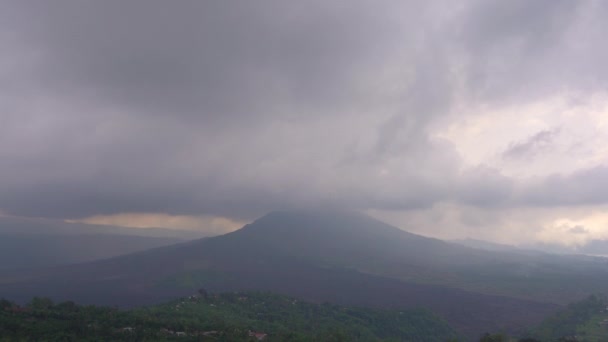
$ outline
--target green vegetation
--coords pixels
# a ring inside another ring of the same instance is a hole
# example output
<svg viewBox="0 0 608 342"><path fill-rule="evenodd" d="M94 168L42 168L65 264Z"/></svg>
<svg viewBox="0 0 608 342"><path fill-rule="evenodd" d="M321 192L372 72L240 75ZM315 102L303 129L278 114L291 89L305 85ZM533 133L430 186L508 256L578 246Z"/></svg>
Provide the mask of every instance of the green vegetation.
<svg viewBox="0 0 608 342"><path fill-rule="evenodd" d="M597 295L593 295L582 301L568 305L567 307L544 321L535 332L536 337L543 341L560 341L599 342L608 341L608 297Z"/></svg>
<svg viewBox="0 0 608 342"><path fill-rule="evenodd" d="M573 301L580 300L582 294L600 293L605 291L608 280L608 269L605 260L594 257L561 255L540 254L536 255L509 255L513 259L510 263L505 261L491 264L471 266L467 265L452 269L453 277L443 283L475 292L501 295L518 298L522 298L565 305Z"/></svg>
<svg viewBox="0 0 608 342"><path fill-rule="evenodd" d="M571 304L545 320L533 331L529 333L532 337L523 338L518 341L521 342L604 342L608 341L608 298L602 295L592 295L584 300ZM499 342L516 341L506 336L501 334L486 334L480 340L480 342Z"/></svg>
<svg viewBox="0 0 608 342"><path fill-rule="evenodd" d="M227 293L211 296L193 296L161 305L129 310L119 310L115 308L91 306L81 306L71 302L56 304L46 298L33 298L26 307L20 307L13 303L5 300L0 301L0 341L95 341L118 340L241 341L253 341L258 340L254 333L266 334L263 341L455 341L457 336L447 324L426 310L379 310L302 302L291 297L260 293Z"/></svg>

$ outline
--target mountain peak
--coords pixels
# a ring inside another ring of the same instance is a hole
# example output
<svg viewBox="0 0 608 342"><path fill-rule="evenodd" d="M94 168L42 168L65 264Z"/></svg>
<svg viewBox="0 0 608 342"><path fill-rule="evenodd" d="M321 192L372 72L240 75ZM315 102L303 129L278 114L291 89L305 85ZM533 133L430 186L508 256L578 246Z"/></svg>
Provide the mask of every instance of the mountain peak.
<svg viewBox="0 0 608 342"><path fill-rule="evenodd" d="M375 219L362 213L354 211L338 210L320 210L289 210L273 211L256 220L252 223L243 228L244 230L260 232L271 232L275 234L280 234L285 233L296 234L305 232L322 234L319 236L348 233L353 233L377 235L382 235L388 232L392 234L411 234Z"/></svg>
<svg viewBox="0 0 608 342"><path fill-rule="evenodd" d="M323 221L334 221L339 220L341 221L363 219L373 220L371 217L356 211L320 209L301 209L297 210L291 209L293 210L278 210L270 212L269 213L254 221L254 223L261 221L284 220L308 220L320 222Z"/></svg>
<svg viewBox="0 0 608 342"><path fill-rule="evenodd" d="M405 249L417 249L421 246L431 244L445 244L440 241L413 234L382 222L362 213L350 211L330 210L285 210L271 212L239 230L227 235L223 238L227 241L231 240L234 246L255 246L256 249L280 251L286 255L294 255L318 258L323 257L331 259L339 255L338 259L348 259L350 255L356 255L360 258L365 256L371 258L388 253L402 254Z"/></svg>

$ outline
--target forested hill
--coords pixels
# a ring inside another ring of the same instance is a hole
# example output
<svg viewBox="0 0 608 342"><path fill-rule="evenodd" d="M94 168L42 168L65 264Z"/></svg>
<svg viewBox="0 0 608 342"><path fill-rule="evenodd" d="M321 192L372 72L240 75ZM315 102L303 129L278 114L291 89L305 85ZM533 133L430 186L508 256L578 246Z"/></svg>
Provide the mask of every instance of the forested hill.
<svg viewBox="0 0 608 342"><path fill-rule="evenodd" d="M591 295L585 299L577 302L572 303L547 318L535 328L520 334L518 342L604 342L608 341L608 297L601 295ZM480 340L480 342L506 342L515 341L515 337L510 337L502 333L487 333Z"/></svg>
<svg viewBox="0 0 608 342"><path fill-rule="evenodd" d="M129 340L153 340L206 341L254 341L260 339L266 341L438 341L457 340L457 336L448 324L425 310L382 310L339 306L328 304L314 304L279 295L249 292L245 293L227 293L209 296L198 295L174 301L166 304L124 311L109 307L81 306L68 302L57 304L46 298L35 298L24 308L5 300L0 301L0 334L6 341L29 340Z"/></svg>
<svg viewBox="0 0 608 342"><path fill-rule="evenodd" d="M543 341L552 341L556 340L565 341L574 341L603 342L608 341L608 297L600 295L593 295L583 300L569 305L555 314L546 319L535 331L535 337Z"/></svg>

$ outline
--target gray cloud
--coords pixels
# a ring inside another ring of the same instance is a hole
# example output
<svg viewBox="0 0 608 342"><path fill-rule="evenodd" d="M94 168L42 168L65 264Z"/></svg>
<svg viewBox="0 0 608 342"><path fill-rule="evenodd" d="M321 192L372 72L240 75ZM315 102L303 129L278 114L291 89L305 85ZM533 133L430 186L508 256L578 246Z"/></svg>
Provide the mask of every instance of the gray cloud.
<svg viewBox="0 0 608 342"><path fill-rule="evenodd" d="M557 191L548 186L535 185L539 195L514 195L516 184L496 170L482 166L466 170L457 152L448 143L432 138L433 125L449 113L462 95L484 103L522 102L556 92L566 85L579 89L604 89L603 36L594 32L605 28L604 15L592 4L563 1L466 1L456 5L449 2L353 1L311 1L296 3L280 1L183 2L149 1L7 1L0 5L0 41L7 52L0 60L0 209L14 214L66 218L125 212L165 212L179 214L213 214L247 218L276 208L318 205L366 209L406 209L427 207L439 201L453 201L482 206L498 206L517 198L523 203L547 202ZM590 198L607 199L584 181L557 176L544 182L566 182L576 196L570 203ZM517 155L538 149L548 138L540 134L510 148L506 155Z"/></svg>
<svg viewBox="0 0 608 342"><path fill-rule="evenodd" d="M604 165L600 165L595 167L581 170L570 174L562 175L557 173L549 177L541 179L535 179L528 183L521 186L520 193L515 200L528 205L543 206L578 205L606 204L607 198L604 189L608 188L608 167Z"/></svg>
<svg viewBox="0 0 608 342"><path fill-rule="evenodd" d="M531 136L523 141L513 143L502 153L502 157L506 159L528 159L543 152L550 148L554 140L559 133L559 130L543 130Z"/></svg>
<svg viewBox="0 0 608 342"><path fill-rule="evenodd" d="M502 105L516 103L555 93L571 87L575 89L587 88L600 82L605 83L605 71L593 70L599 64L586 65L580 62L588 59L585 55L591 52L605 54L604 49L585 45L590 43L587 35L592 31L607 29L599 21L605 14L597 10L598 2L581 3L564 0L553 1L549 0L533 1L518 0L509 2L493 1L480 1L471 7L464 19L460 36L467 52L472 52L466 60L470 67L467 82L473 93L482 101L493 101Z"/></svg>
<svg viewBox="0 0 608 342"><path fill-rule="evenodd" d="M568 232L572 234L588 234L588 230L582 226L576 226L569 229Z"/></svg>

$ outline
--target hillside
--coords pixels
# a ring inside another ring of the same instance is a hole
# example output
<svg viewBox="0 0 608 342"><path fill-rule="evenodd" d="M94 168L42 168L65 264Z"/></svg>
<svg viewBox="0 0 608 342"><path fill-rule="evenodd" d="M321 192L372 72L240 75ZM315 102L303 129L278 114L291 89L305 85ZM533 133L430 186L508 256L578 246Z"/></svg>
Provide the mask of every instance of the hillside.
<svg viewBox="0 0 608 342"><path fill-rule="evenodd" d="M35 268L72 264L104 259L182 242L181 239L165 237L148 237L144 236L99 234L92 235L36 235L14 234L0 234L0 270Z"/></svg>
<svg viewBox="0 0 608 342"><path fill-rule="evenodd" d="M557 308L552 304L494 295L481 294L454 288L454 273L449 269L493 262L494 254L408 233L363 215L350 213L310 212L277 212L270 214L235 232L217 237L193 241L92 263L49 269L45 271L5 273L0 280L0 290L10 298L23 301L36 295L95 304L128 306L155 303L191 293L202 286L213 292L256 290L271 291L319 302L327 301L340 304L392 308L428 308L450 322L459 332L476 337L482 331L516 330L535 324ZM429 279L449 285L428 284ZM407 275L416 281L407 280L400 275Z"/></svg>
<svg viewBox="0 0 608 342"><path fill-rule="evenodd" d="M589 294L603 292L608 281L608 259L594 257L558 255L525 251L490 251L467 247L409 233L364 215L350 212L297 211L271 213L235 232L217 238L212 245L245 253L259 254L259 250L272 254L287 256L324 267L346 268L364 273L416 283L445 286L483 293L564 304L580 299Z"/></svg>
<svg viewBox="0 0 608 342"><path fill-rule="evenodd" d="M215 340L242 341L254 340L249 332L256 332L267 341L404 341L418 341L441 342L458 337L447 323L425 310L379 310L303 302L294 298L262 293L225 293L206 297L192 296L160 305L123 311L102 307L80 306L70 302L54 304L47 298L34 298L25 308L6 301L0 301L0 335L10 340L26 339L31 340L112 340L116 341L149 340L211 341Z"/></svg>
<svg viewBox="0 0 608 342"><path fill-rule="evenodd" d="M570 338L571 341L603 342L608 340L608 298L604 296L599 296L593 295L581 301L569 304L568 306L546 319L534 330L533 335L543 341L551 341Z"/></svg>
<svg viewBox="0 0 608 342"><path fill-rule="evenodd" d="M201 238L206 236L203 232L162 228L138 228L119 226L88 224L82 223L68 222L61 220L37 218L31 218L7 216L0 216L0 234L15 235L24 235L28 236L37 235L51 235L55 236L82 235L120 235L139 236L159 238L169 238L183 240L183 241Z"/></svg>
<svg viewBox="0 0 608 342"><path fill-rule="evenodd" d="M46 267L87 262L104 259L173 244L201 237L201 233L190 231L184 231L155 228L148 229L69 223L57 220L0 216L0 270L9 270Z"/></svg>

